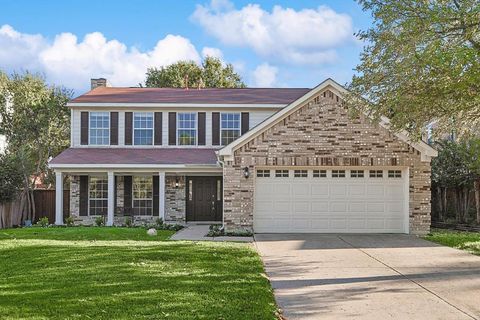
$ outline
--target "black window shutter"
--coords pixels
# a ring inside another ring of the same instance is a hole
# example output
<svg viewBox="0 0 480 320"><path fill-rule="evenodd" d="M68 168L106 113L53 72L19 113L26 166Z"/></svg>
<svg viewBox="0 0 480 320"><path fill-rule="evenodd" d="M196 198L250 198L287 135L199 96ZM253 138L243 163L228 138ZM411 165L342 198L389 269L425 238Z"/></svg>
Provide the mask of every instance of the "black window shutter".
<svg viewBox="0 0 480 320"><path fill-rule="evenodd" d="M133 117L133 113L131 112L125 112L125 145L132 145L132 133Z"/></svg>
<svg viewBox="0 0 480 320"><path fill-rule="evenodd" d="M79 215L82 216L88 216L88 177L89 176L83 175L81 176L80 177L80 189L79 210Z"/></svg>
<svg viewBox="0 0 480 320"><path fill-rule="evenodd" d="M205 145L206 143L206 113L204 112L199 112L198 115L198 145Z"/></svg>
<svg viewBox="0 0 480 320"><path fill-rule="evenodd" d="M110 112L110 144L113 145L118 145L118 112Z"/></svg>
<svg viewBox="0 0 480 320"><path fill-rule="evenodd" d="M169 112L169 145L176 145L176 112Z"/></svg>
<svg viewBox="0 0 480 320"><path fill-rule="evenodd" d="M81 112L81 145L88 145L89 135L88 136L89 130L89 112Z"/></svg>
<svg viewBox="0 0 480 320"><path fill-rule="evenodd" d="M131 213L132 203L132 176L124 176L124 208L126 212L130 211Z"/></svg>
<svg viewBox="0 0 480 320"><path fill-rule="evenodd" d="M218 112L213 112L212 115L212 145L220 145L220 113Z"/></svg>
<svg viewBox="0 0 480 320"><path fill-rule="evenodd" d="M159 176L153 176L153 216L158 216L159 212Z"/></svg>
<svg viewBox="0 0 480 320"><path fill-rule="evenodd" d="M162 145L162 112L155 112L154 115L154 144L157 145Z"/></svg>
<svg viewBox="0 0 480 320"><path fill-rule="evenodd" d="M242 135L248 131L249 129L249 113L247 112L242 112L241 115L241 133Z"/></svg>

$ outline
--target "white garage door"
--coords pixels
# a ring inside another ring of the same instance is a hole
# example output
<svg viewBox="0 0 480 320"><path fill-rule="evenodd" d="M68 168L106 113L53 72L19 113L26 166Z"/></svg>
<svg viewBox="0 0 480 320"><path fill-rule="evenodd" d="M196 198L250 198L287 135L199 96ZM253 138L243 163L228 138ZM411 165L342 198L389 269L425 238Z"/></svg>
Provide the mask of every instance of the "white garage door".
<svg viewBox="0 0 480 320"><path fill-rule="evenodd" d="M346 169L340 168L316 170L291 170L279 168L265 170L257 169L255 187L254 231L258 233L408 233L408 183L407 170L376 168L367 170L363 169Z"/></svg>

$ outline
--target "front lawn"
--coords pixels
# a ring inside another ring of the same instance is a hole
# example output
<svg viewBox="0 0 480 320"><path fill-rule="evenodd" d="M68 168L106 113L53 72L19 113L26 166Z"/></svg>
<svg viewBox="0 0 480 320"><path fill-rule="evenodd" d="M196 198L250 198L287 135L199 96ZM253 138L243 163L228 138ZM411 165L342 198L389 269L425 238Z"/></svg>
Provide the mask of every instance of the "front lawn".
<svg viewBox="0 0 480 320"><path fill-rule="evenodd" d="M0 229L0 239L38 239L61 240L131 240L154 241L165 240L175 233L174 231L164 230L157 230L157 236L149 236L144 228L107 227L51 227L47 228L33 227L29 228L11 229Z"/></svg>
<svg viewBox="0 0 480 320"><path fill-rule="evenodd" d="M229 243L198 242L148 241L154 239L142 236L146 231L140 228L32 228L0 230L0 319L207 319L275 319L276 308L269 282L264 276L262 263L257 253L249 245ZM160 231L157 240L164 239L171 233Z"/></svg>
<svg viewBox="0 0 480 320"><path fill-rule="evenodd" d="M425 236L425 239L431 241L444 245L464 250L477 255L480 255L480 233L468 232L457 231L438 229L432 229L432 231L429 235Z"/></svg>

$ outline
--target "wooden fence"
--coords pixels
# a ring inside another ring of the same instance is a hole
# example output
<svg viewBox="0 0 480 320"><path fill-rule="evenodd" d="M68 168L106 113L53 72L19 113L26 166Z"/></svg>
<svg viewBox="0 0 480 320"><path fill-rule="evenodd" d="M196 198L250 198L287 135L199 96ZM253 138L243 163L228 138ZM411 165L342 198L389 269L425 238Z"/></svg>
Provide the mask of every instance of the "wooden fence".
<svg viewBox="0 0 480 320"><path fill-rule="evenodd" d="M34 196L36 212L36 218L34 222L37 222L40 218L44 217L48 217L50 223L54 223L55 221L56 202L55 190L34 190ZM70 207L70 196L69 190L64 190L63 199L63 213L64 219L69 215Z"/></svg>
<svg viewBox="0 0 480 320"><path fill-rule="evenodd" d="M26 201L24 192L17 200L8 203L0 204L0 228L7 228L21 225L25 222L21 220L26 216L25 211L25 207ZM55 196L55 190L34 190L33 194L35 205L35 218L33 223L36 223L41 217L48 217L50 223L55 223L55 209L56 205ZM63 209L64 219L69 216L70 208L70 194L69 190L64 190L63 199Z"/></svg>

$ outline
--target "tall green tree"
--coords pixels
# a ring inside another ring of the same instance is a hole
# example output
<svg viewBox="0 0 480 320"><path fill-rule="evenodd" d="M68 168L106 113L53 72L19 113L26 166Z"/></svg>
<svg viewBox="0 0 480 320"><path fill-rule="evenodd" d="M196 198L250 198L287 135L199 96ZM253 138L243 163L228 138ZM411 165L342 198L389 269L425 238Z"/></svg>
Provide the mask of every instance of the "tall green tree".
<svg viewBox="0 0 480 320"><path fill-rule="evenodd" d="M241 88L245 86L240 77L231 64L224 65L220 59L212 57L206 57L200 66L193 61L180 61L165 67L155 68L148 68L146 75L147 75L145 83L146 87L158 87L181 88L189 87L194 88L200 87L215 88Z"/></svg>
<svg viewBox="0 0 480 320"><path fill-rule="evenodd" d="M480 127L480 5L478 0L451 0L429 1L405 0L398 1L386 0L358 0L363 9L372 13L374 22L372 27L358 33L358 37L366 43L361 58L361 62L356 68L356 73L349 87L353 94L350 98L351 105L360 108L375 117L386 116L391 119L393 128L408 130L413 137L419 138L424 127L434 121L437 134L448 132L454 128L461 134Z"/></svg>
<svg viewBox="0 0 480 320"><path fill-rule="evenodd" d="M61 87L49 86L41 76L29 73L8 75L0 72L0 128L6 137L7 147L7 152L18 155L18 159L23 175L23 190L28 193L28 211L33 214L25 219L33 219L35 214L33 199L31 191L34 187L35 181L43 180L49 177L48 160L58 154L69 145L70 123L70 112L66 105L72 94L69 90Z"/></svg>
<svg viewBox="0 0 480 320"><path fill-rule="evenodd" d="M462 143L462 156L465 161L466 165L470 171L472 176L474 188L475 195L476 215L476 220L479 225L480 223L480 138L470 138Z"/></svg>

